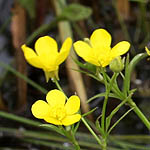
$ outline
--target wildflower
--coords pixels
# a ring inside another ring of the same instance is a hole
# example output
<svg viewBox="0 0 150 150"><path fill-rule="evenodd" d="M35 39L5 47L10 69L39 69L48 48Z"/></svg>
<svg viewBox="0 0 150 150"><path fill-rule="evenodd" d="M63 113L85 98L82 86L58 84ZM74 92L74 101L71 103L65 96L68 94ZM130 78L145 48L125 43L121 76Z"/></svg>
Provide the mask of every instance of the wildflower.
<svg viewBox="0 0 150 150"><path fill-rule="evenodd" d="M66 103L66 98L63 92L60 91L56 89L54 90L49 91L46 97L47 102L43 101L44 100L39 100L35 102L32 106L31 111L32 109L32 113L36 118L40 119L44 119L46 122L51 123L57 125L63 125L67 126L75 123L79 121L81 117L81 115L77 113L80 107L80 101L79 97L74 95L69 98L67 102Z"/></svg>
<svg viewBox="0 0 150 150"><path fill-rule="evenodd" d="M87 43L87 38L85 42L83 41L78 41L74 43L74 46L76 53L86 61L97 66L104 67L108 65L112 60L118 56L125 54L129 49L130 45L130 43L126 41L119 42L119 43L112 48L110 47L111 45L111 35L104 29L96 29L92 34L88 42Z"/></svg>
<svg viewBox="0 0 150 150"><path fill-rule="evenodd" d="M34 50L26 46L25 44L21 47L24 53L24 55L28 63L37 68L42 69L45 73L47 83L49 79L50 78L54 78L55 76L58 80L58 73L59 65L66 59L69 54L70 49L72 44L72 42L71 38L67 38L64 42L60 50L60 52L58 52L58 49L57 44L55 40L49 36L43 36L38 39L35 44L35 51L37 52L34 52Z"/></svg>

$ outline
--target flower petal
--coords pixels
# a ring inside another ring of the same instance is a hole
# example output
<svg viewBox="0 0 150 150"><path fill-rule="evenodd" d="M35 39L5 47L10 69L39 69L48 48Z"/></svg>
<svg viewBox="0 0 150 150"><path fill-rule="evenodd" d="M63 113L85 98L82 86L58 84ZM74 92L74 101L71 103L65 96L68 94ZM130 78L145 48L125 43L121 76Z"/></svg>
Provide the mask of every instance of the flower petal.
<svg viewBox="0 0 150 150"><path fill-rule="evenodd" d="M95 56L93 49L86 43L82 41L78 41L73 44L74 46L74 48L77 54L81 57L86 61L92 64L99 66L98 60Z"/></svg>
<svg viewBox="0 0 150 150"><path fill-rule="evenodd" d="M146 47L145 48L146 52L150 57L150 50Z"/></svg>
<svg viewBox="0 0 150 150"><path fill-rule="evenodd" d="M55 40L49 36L43 36L45 37L41 37L36 41L35 45L35 49L38 55L41 56L39 55L43 56L47 56L52 55L58 53L58 51L57 44Z"/></svg>
<svg viewBox="0 0 150 150"><path fill-rule="evenodd" d="M78 96L73 95L73 96L70 97L65 105L66 111L66 112L68 115L72 115L77 112L78 112L78 111L80 107L80 100Z"/></svg>
<svg viewBox="0 0 150 150"><path fill-rule="evenodd" d="M122 41L120 42L113 47L111 51L111 57L114 58L121 55L125 54L129 49L130 47L130 43L126 41Z"/></svg>
<svg viewBox="0 0 150 150"><path fill-rule="evenodd" d="M36 54L32 49L28 47L24 44L25 45L21 45L23 46L21 47L24 53L25 58L29 64L37 68L41 68L39 69L43 68L43 64L41 62L39 58Z"/></svg>
<svg viewBox="0 0 150 150"><path fill-rule="evenodd" d="M50 117L45 117L44 120L49 123L57 125L62 125L62 122L54 118Z"/></svg>
<svg viewBox="0 0 150 150"><path fill-rule="evenodd" d="M68 126L73 124L77 122L81 119L81 115L80 114L76 114L74 115L68 116L63 119L62 122L63 125Z"/></svg>
<svg viewBox="0 0 150 150"><path fill-rule="evenodd" d="M111 43L111 35L104 29L96 29L92 34L90 38L90 41L93 48L100 47L98 46L103 47L107 47L105 48L110 47Z"/></svg>
<svg viewBox="0 0 150 150"><path fill-rule="evenodd" d="M66 98L63 92L60 91L56 89L49 91L46 97L46 99L50 106L63 105L65 104Z"/></svg>
<svg viewBox="0 0 150 150"><path fill-rule="evenodd" d="M50 107L46 102L42 100L39 100L35 102L32 106L31 110L33 115L37 118L42 119L50 114Z"/></svg>
<svg viewBox="0 0 150 150"><path fill-rule="evenodd" d="M58 65L62 63L68 56L72 45L72 40L70 37L66 39L63 44L58 56L56 62L57 60L56 64L58 64Z"/></svg>
<svg viewBox="0 0 150 150"><path fill-rule="evenodd" d="M73 44L74 46L74 48L77 54L84 59L87 60L90 55L91 51L91 47L86 43L82 41L78 41Z"/></svg>

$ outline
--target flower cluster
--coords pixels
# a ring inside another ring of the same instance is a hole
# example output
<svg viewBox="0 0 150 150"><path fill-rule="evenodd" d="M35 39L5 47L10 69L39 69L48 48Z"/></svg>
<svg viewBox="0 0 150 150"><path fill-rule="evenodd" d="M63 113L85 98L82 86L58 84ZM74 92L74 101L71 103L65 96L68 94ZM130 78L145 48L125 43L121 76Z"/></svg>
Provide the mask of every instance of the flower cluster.
<svg viewBox="0 0 150 150"><path fill-rule="evenodd" d="M51 123L57 125L63 125L67 126L75 123L79 121L82 116L78 113L77 113L80 107L80 101L79 97L74 95L69 98L66 103L66 98L63 92L55 89L48 92L46 98L47 102L40 100L36 101L32 106L32 112L35 117L40 119L44 119L46 122ZM125 41L120 42L111 49L111 36L106 30L102 29L96 29L91 36L89 40L87 37L85 41L78 41L73 44L75 49L76 53L86 61L98 67L105 67L111 63L115 59L126 53L129 50L130 46L129 42ZM28 63L37 68L42 69L45 73L47 83L50 78L54 78L58 79L58 74L59 66L67 57L71 48L72 44L72 38L67 38L64 42L59 52L58 49L57 44L54 39L49 36L45 36L38 39L35 44L35 51L24 44L22 48L25 57ZM115 62L115 64L119 62Z"/></svg>

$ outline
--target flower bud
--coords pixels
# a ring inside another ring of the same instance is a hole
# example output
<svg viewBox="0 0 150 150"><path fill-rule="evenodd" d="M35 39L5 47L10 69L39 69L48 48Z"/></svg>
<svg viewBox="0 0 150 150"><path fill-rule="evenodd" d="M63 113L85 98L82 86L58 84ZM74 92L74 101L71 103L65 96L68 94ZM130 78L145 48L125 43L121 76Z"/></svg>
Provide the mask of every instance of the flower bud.
<svg viewBox="0 0 150 150"><path fill-rule="evenodd" d="M120 56L116 57L115 59L113 59L109 65L110 69L114 72L118 73L122 71L124 68L124 59L125 61L124 57L122 60Z"/></svg>
<svg viewBox="0 0 150 150"><path fill-rule="evenodd" d="M91 45L91 43L89 38L84 38L84 42L86 42L90 47Z"/></svg>

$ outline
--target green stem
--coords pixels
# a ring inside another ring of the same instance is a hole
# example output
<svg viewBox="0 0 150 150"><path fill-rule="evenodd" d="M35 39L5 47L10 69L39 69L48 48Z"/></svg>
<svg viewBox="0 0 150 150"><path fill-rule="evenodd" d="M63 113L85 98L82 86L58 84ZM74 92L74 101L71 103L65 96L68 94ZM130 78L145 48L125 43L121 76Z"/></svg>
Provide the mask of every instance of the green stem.
<svg viewBox="0 0 150 150"><path fill-rule="evenodd" d="M150 123L143 113L141 111L133 101L131 98L128 102L130 106L130 107L134 107L133 111L134 109L134 111L143 122L150 131Z"/></svg>
<svg viewBox="0 0 150 150"><path fill-rule="evenodd" d="M58 89L62 92L63 92L66 97L67 101L68 99L68 98L61 87L57 79L56 78L52 78L54 79L52 80L55 84Z"/></svg>
<svg viewBox="0 0 150 150"><path fill-rule="evenodd" d="M63 89L61 87L56 78L53 78L53 81L56 85L58 89L64 93Z"/></svg>
<svg viewBox="0 0 150 150"><path fill-rule="evenodd" d="M4 63L1 61L0 62L0 66L4 68L12 73L18 77L24 80L29 84L43 93L46 94L48 91L38 84L27 77L19 72L9 65Z"/></svg>
<svg viewBox="0 0 150 150"><path fill-rule="evenodd" d="M102 142L92 129L88 124L84 118L82 117L81 119L87 128L96 140L98 143L98 144L102 146Z"/></svg>
<svg viewBox="0 0 150 150"><path fill-rule="evenodd" d="M72 143L74 144L75 150L80 150L80 147L78 143L75 138L74 134L72 133L71 132L72 138Z"/></svg>
<svg viewBox="0 0 150 150"><path fill-rule="evenodd" d="M59 127L67 138L68 138L73 145L74 145L75 149L76 150L80 150L80 147L77 141L76 140L74 135L72 131L68 131L63 128L63 126L59 126Z"/></svg>
<svg viewBox="0 0 150 150"><path fill-rule="evenodd" d="M102 150L107 150L107 139L105 138L103 139Z"/></svg>
<svg viewBox="0 0 150 150"><path fill-rule="evenodd" d="M105 130L105 116L107 103L108 99L108 94L109 94L106 90L106 93L103 105L102 112L101 125L101 126L103 130L104 132Z"/></svg>

